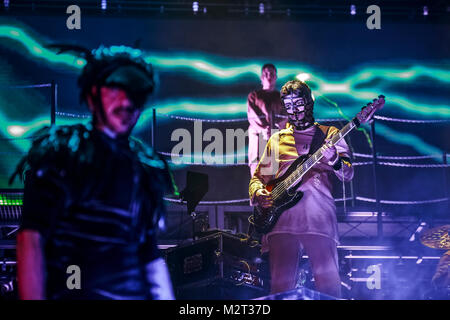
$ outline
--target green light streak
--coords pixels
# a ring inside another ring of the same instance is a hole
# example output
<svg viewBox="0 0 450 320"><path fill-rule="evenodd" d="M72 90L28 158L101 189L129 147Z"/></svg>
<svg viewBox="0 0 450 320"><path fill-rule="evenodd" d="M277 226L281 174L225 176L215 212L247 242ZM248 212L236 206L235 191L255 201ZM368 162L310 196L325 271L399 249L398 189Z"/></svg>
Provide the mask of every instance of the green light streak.
<svg viewBox="0 0 450 320"><path fill-rule="evenodd" d="M450 82L450 74L448 70L444 70L437 68L426 67L418 65L415 65L405 70L396 68L367 68L362 70L358 72L354 75L347 77L343 82L351 84L357 83L361 81L369 81L378 78L390 80L399 80L406 81L404 80L412 81L421 76L428 77L438 81L446 82Z"/></svg>
<svg viewBox="0 0 450 320"><path fill-rule="evenodd" d="M152 108L157 108L157 113L158 121L164 121L164 119L169 119L167 115L177 115L208 120L208 118L225 119L232 117L243 118L247 118L247 107L245 98L236 98L232 99L221 99L220 102L212 102L203 100L181 99L163 100L159 101L153 106L148 106L143 112L141 117L144 122L149 121L152 115ZM316 118L333 118L342 116L334 103L330 103L330 100L320 93L317 97L314 109ZM345 107L346 113L354 115L361 110L363 104L355 102ZM366 103L373 99L360 99ZM325 104L320 100L324 97ZM376 98L375 94L372 98Z"/></svg>
<svg viewBox="0 0 450 320"><path fill-rule="evenodd" d="M246 116L246 101L236 99L217 103L187 100L175 101L166 101L158 104L157 109L159 113L164 114L170 114L174 113L179 114L203 116L232 116L241 115Z"/></svg>
<svg viewBox="0 0 450 320"><path fill-rule="evenodd" d="M442 154L442 150L431 145L427 143L420 138L412 134L408 133L400 132L386 126L380 123L376 123L376 132L380 135L384 137L384 138L397 144L405 145L414 148L418 152L425 155L436 154Z"/></svg>
<svg viewBox="0 0 450 320"><path fill-rule="evenodd" d="M412 114L431 116L450 117L450 108L445 105L417 104L406 98L392 94L386 94L385 90L381 88L378 92L354 89L361 81L369 81L376 78L391 80L413 81L420 76L427 76L437 81L450 82L450 72L444 69L432 68L417 65L404 70L392 68L367 68L338 82L334 82L318 76L317 72L313 72L309 67L279 63L278 74L280 79L293 78L300 73L307 73L311 75L310 81L318 84L318 91L324 94L340 94L358 97L363 104L366 99L372 99L382 92L388 97L390 106L395 105ZM160 68L175 71L179 68L190 70L195 74L200 73L219 81L232 80L248 75L259 76L261 64L256 63L242 64L237 66L223 67L209 61L203 57L182 57L174 56L170 57L153 54L149 54L145 59ZM58 55L44 47L20 28L12 26L5 25L0 27L0 36L21 43L33 57L37 57L51 63L61 63L79 70L84 64L84 60L70 54L64 54ZM200 109L187 103L183 103L188 109L196 112ZM241 109L234 105L230 105L230 110L224 113L232 112Z"/></svg>
<svg viewBox="0 0 450 320"><path fill-rule="evenodd" d="M161 56L153 55L147 57L146 61L151 63L156 66L163 68L173 69L178 68L185 68L196 72L203 73L211 77L224 80L226 79L231 80L243 76L248 73L250 74L259 75L261 66L260 64L251 64L229 67L221 67L207 61L203 58L197 58L175 57L169 58Z"/></svg>
<svg viewBox="0 0 450 320"><path fill-rule="evenodd" d="M54 52L45 48L34 39L21 29L13 26L0 26L0 37L1 37L16 41L24 46L28 53L37 58L53 63L58 63L66 65L77 68L80 68L84 66L85 62L84 60L70 54L57 54Z"/></svg>
<svg viewBox="0 0 450 320"><path fill-rule="evenodd" d="M31 144L31 140L19 140L21 138L17 136L8 132L8 124L11 124L12 121L5 117L0 114L0 124L2 124L0 128L0 132L1 136L8 138L17 138L18 140L11 140L16 148L17 148L19 152L27 152ZM39 129L45 125L50 125L49 120L47 116L43 116L34 119L27 122L16 122L12 125L19 127L23 130L21 137L26 136L33 131Z"/></svg>
<svg viewBox="0 0 450 320"><path fill-rule="evenodd" d="M154 65L163 69L175 69L180 68L192 70L196 73L203 73L218 80L233 80L236 78L249 75L260 76L260 70L262 63L247 63L236 66L233 60L233 66L227 67L220 66L214 63L207 61L208 57L203 56L191 57L187 58L186 55L169 57L152 53L147 55L146 60ZM437 81L450 82L450 74L447 70L416 65L405 70L394 68L367 68L362 70L355 74L343 79L340 83L350 87L361 81L368 81L377 78L389 80L397 79L405 81L412 81L421 76L427 76ZM58 55L42 46L22 29L11 25L4 25L0 27L0 37L7 38L21 43L27 50L32 55L43 59L51 63L63 63L70 67L78 69L84 66L85 61L71 54L62 54ZM281 80L287 78L293 78L300 73L307 73L312 75L311 80L329 84L332 82L321 78L308 67L280 62L276 63L278 67L278 75Z"/></svg>
<svg viewBox="0 0 450 320"><path fill-rule="evenodd" d="M394 94L384 92L386 96L386 104L385 108L392 107L393 104L399 107L405 111L411 114L419 114L422 116L424 115L432 117L450 117L450 108L445 105L432 105L424 103L418 104L412 102L412 101ZM359 101L366 103L371 101L372 99L377 98L380 92L372 91L356 91L352 93L352 97L359 99Z"/></svg>
<svg viewBox="0 0 450 320"><path fill-rule="evenodd" d="M284 81L293 78L300 73L306 73L310 75L310 82L318 85L316 93L349 97L363 105L381 93L386 94L388 108L395 106L413 115L424 116L450 117L450 108L443 104L434 105L422 103L418 104L405 97L386 92L385 87L389 87L390 82L395 81L410 82L422 76L428 77L436 81L446 83L450 82L450 73L448 69L433 68L420 65L415 65L406 69L379 67L366 68L337 82L322 77L310 68L295 63L289 64L277 62L279 79ZM237 64L231 60L228 66L221 65L211 62L218 57L196 55L188 57L184 54L169 57L165 54L148 54L146 59L162 70L177 73L179 69L190 71L189 76L196 77L200 74L219 82L234 81L247 76L259 77L261 63L254 62ZM158 113L177 114L198 117L205 117L218 116L222 117L235 116L246 117L245 99L236 99L221 103L186 100L158 102ZM33 57L51 64L61 64L77 71L84 66L85 61L71 54L58 54L43 47L40 43L21 28L10 25L0 25L0 37L20 44L25 48L25 52ZM5 136L10 136L3 124L12 125L21 125L25 127L25 133L43 125L43 118L34 120L33 123L19 124L11 124L0 115L0 122L2 126L0 133ZM426 150L436 149L415 136L402 133L396 133L401 141L414 141L420 145L415 149ZM381 79L385 80L378 91L369 91L365 89L354 89L363 82L368 82L375 79ZM317 118L324 117L337 117L342 111L317 105ZM143 117L137 126L141 127L149 121L151 114L144 112ZM352 106L345 108L346 112L353 114L359 111L360 107ZM58 120L58 124L80 122L76 120ZM389 133L387 129L377 131L381 135ZM25 149L25 143L21 143L15 145L22 145L21 150Z"/></svg>
<svg viewBox="0 0 450 320"><path fill-rule="evenodd" d="M341 116L348 121L351 121L351 118L350 118L344 114L344 113L337 103L333 101L326 97L327 96L322 95L322 96L318 97L324 99L326 102L334 106L338 111ZM356 129L362 132L365 136L370 148L372 148L373 147L371 138L367 131L364 128L360 127ZM357 114L353 115L356 116L356 115Z"/></svg>

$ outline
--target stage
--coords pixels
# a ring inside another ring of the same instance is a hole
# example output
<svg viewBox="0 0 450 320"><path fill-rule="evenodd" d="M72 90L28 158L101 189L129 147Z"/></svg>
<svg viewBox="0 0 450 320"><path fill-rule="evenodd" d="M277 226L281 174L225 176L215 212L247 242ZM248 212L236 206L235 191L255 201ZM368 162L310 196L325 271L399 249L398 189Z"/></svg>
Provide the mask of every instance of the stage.
<svg viewBox="0 0 450 320"><path fill-rule="evenodd" d="M72 128L78 124L90 129L95 112L79 102L78 78L89 61L87 52L95 48L112 56L123 54L151 66L152 95L143 105L130 134L151 148L138 150L152 159L141 162L153 168L155 158L167 165L171 181L176 187L162 198L166 211L152 235L170 276L175 298L181 300L329 300L337 299L317 290L310 259L303 249L298 267L295 287L272 295L269 254L261 254L263 233L254 233L255 197L248 185L254 182L249 167L260 162L270 137L287 135L304 130L302 126L280 127L283 120L294 122L298 112L278 114L259 105L265 92L275 93L271 106L286 106L279 96L283 86L291 80L306 84L311 102L298 105L304 114L314 111L306 128L319 125L336 130L339 141L333 142L338 160L328 162L328 177L316 172L309 182L327 198L321 202L332 214L316 221L331 221L337 228L329 238L336 241L341 300L448 300L450 294L444 278L435 279L449 250L450 200L450 163L449 52L450 11L448 5L413 1L387 1L384 5L338 4L334 1L247 1L243 2L135 1L82 1L77 5L64 1L43 2L10 0L0 3L0 204L0 300L18 300L16 245L24 207L24 185L16 166L28 153L43 126ZM315 159L314 138L301 146L292 138L294 145L276 164L282 164L292 153ZM68 145L73 150L93 132L87 129L86 136L70 139ZM59 45L84 46L84 54L65 48L54 49ZM273 71L270 87L265 81L267 67ZM257 162L251 164L250 153L258 149ZM349 180L344 177L345 160L351 170ZM258 135L258 147L252 137L258 125ZM295 184L291 183L283 192L289 194ZM122 188L117 199L130 190Z"/></svg>

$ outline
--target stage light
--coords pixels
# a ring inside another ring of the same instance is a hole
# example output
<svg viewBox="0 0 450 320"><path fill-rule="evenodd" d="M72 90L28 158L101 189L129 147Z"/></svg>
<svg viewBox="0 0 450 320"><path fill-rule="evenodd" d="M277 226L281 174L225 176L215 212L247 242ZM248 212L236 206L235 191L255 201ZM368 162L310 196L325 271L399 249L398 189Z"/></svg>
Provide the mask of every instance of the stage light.
<svg viewBox="0 0 450 320"><path fill-rule="evenodd" d="M351 91L351 89L349 85L344 83L345 84L333 83L324 83L322 86L322 92L327 93L346 93Z"/></svg>
<svg viewBox="0 0 450 320"><path fill-rule="evenodd" d="M196 0L194 3L193 1L192 8L195 15L198 11L199 9L199 4Z"/></svg>
<svg viewBox="0 0 450 320"><path fill-rule="evenodd" d="M423 258L419 258L418 260L417 258L416 264L421 264L423 260Z"/></svg>
<svg viewBox="0 0 450 320"><path fill-rule="evenodd" d="M206 14L207 13L207 9L205 6L203 9L203 13Z"/></svg>
<svg viewBox="0 0 450 320"><path fill-rule="evenodd" d="M165 225L165 220L162 216L162 218L160 218L158 222L158 226L160 230L165 230L166 224Z"/></svg>
<svg viewBox="0 0 450 320"><path fill-rule="evenodd" d="M341 285L345 287L347 290L351 290L352 289L351 286L346 283L345 283L341 281Z"/></svg>
<svg viewBox="0 0 450 320"><path fill-rule="evenodd" d="M423 259L430 260L438 260L442 257L436 256L422 256L424 257L416 256L391 256L363 255L355 255L349 254L351 255L347 255L343 258L350 259L397 259L401 261L404 260L425 260Z"/></svg>
<svg viewBox="0 0 450 320"><path fill-rule="evenodd" d="M424 16L428 16L429 10L428 12L428 8L429 7L425 6L423 8L423 14Z"/></svg>
<svg viewBox="0 0 450 320"><path fill-rule="evenodd" d="M305 82L306 80L310 79L310 74L306 73L301 73L297 75L296 78L301 81Z"/></svg>
<svg viewBox="0 0 450 320"><path fill-rule="evenodd" d="M23 135L25 133L25 129L23 127L19 126L9 126L7 129L8 133L15 137L19 137Z"/></svg>
<svg viewBox="0 0 450 320"><path fill-rule="evenodd" d="M10 194L0 194L0 205L5 206L11 206L15 205L20 206L18 205L23 205L23 199L15 197L14 195Z"/></svg>
<svg viewBox="0 0 450 320"><path fill-rule="evenodd" d="M398 256L389 256L367 255L351 255L351 254L344 257L347 259L399 259L402 257ZM415 258L417 258L416 256Z"/></svg>
<svg viewBox="0 0 450 320"><path fill-rule="evenodd" d="M10 1L8 0L4 0L4 6L7 10L9 7Z"/></svg>
<svg viewBox="0 0 450 320"><path fill-rule="evenodd" d="M353 3L350 7L350 11L351 15L356 15L356 7Z"/></svg>
<svg viewBox="0 0 450 320"><path fill-rule="evenodd" d="M259 12L262 16L265 12L265 8L264 3L260 3L259 6Z"/></svg>
<svg viewBox="0 0 450 320"><path fill-rule="evenodd" d="M106 10L107 8L107 1L106 0L102 0L101 3L101 8L102 10Z"/></svg>
<svg viewBox="0 0 450 320"><path fill-rule="evenodd" d="M411 242L415 241L415 235L420 233L423 229L425 225L426 227L426 222L421 222L417 229L416 230L411 236L409 239L409 242Z"/></svg>

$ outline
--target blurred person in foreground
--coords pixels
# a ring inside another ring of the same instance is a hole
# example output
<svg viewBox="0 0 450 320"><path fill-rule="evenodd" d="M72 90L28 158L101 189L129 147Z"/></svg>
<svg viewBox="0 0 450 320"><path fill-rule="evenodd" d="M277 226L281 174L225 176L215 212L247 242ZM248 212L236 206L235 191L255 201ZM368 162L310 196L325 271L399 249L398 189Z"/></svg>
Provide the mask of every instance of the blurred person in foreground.
<svg viewBox="0 0 450 320"><path fill-rule="evenodd" d="M153 93L155 87L154 74L151 64L146 63L140 50L126 47L101 47L93 51L73 46L59 46L60 52L75 51L87 60L78 81L81 101L86 103L92 115L92 121L86 125L82 124L48 127L38 132L29 152L19 164L11 179L20 174L24 180L24 197L23 220L17 238L18 279L19 295L20 299L174 299L173 290L168 271L157 247L155 234L162 221L164 211L163 194L177 191L167 164L150 148L129 135L139 118L147 97Z"/></svg>

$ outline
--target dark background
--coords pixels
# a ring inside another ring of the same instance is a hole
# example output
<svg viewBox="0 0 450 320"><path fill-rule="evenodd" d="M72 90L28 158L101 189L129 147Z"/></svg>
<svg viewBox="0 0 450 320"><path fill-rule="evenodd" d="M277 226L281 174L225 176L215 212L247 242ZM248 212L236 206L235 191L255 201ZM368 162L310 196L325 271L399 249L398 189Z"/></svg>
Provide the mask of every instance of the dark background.
<svg viewBox="0 0 450 320"><path fill-rule="evenodd" d="M211 5L208 13L193 15L191 2L166 2L165 11L161 14L161 5L154 5L150 11L134 9L120 11L116 2L110 1L105 12L98 8L98 2L78 1L82 11L81 30L67 30L64 2L59 1L59 6L41 7L36 3L33 10L18 6L2 11L1 25L16 26L27 32L41 45L52 43L71 43L93 48L103 45L132 45L140 39L140 48L150 54L167 57L197 57L225 69L253 63L259 66L266 62L272 62L280 67L306 68L323 80L337 83L365 68L391 68L405 71L417 65L449 72L449 26L446 11L435 12L430 4L430 17L421 16L421 6L417 3L407 11L405 2L397 2L398 11L392 5L382 12L381 30L367 30L366 23L365 4L358 4L357 16L349 16L348 6L331 6L332 12L323 7L293 5L290 17L284 14L290 4L273 2L271 14L257 15L258 5L251 2L246 16L244 4L235 2L238 13L220 14L220 5ZM187 63L184 67L174 68L155 65L159 80L158 92L148 103L149 108L185 100L216 104L229 101L241 103L240 109L227 115L204 112L200 114L186 110L176 109L170 114L213 119L232 118L246 118L246 95L252 90L259 88L258 72L248 72L237 78L219 79L197 71ZM1 86L55 82L58 86L58 111L80 114L87 114L85 106L79 106L76 79L79 71L66 65L52 63L28 54L20 42L0 37ZM354 88L386 94L387 102L380 115L407 119L449 119L449 112L420 111L421 104L445 108L449 102L448 73L444 82L428 76L417 77L412 81L393 79L381 72L370 81L361 81ZM403 168L382 166L378 168L380 191L380 198L388 200L422 200L447 197L446 179L449 169L437 168ZM376 137L377 152L382 155L429 155L417 145L425 143L442 155L449 152L449 123L429 124L410 124L376 121L381 126ZM204 200L229 200L246 198L249 176L247 166L215 167L174 167L177 181L183 188L186 169L209 173L210 189ZM51 93L49 88L32 89L0 90L1 113L14 120L32 122L41 117L48 117ZM8 187L5 180L11 173L21 154L16 152L25 152L29 140L4 140L12 138L2 130L0 172L0 187ZM170 152L176 142L170 142L170 134L177 128L186 128L192 132L192 122L167 118L159 113L155 134L157 151ZM353 183L354 195L374 198L372 167L358 165ZM351 117L368 101L355 97L352 91L345 94L325 94L326 98L336 102L347 116ZM371 149L363 132L352 132L348 141L355 153L371 153ZM315 110L316 118L340 118L338 111L325 102L318 92ZM208 128L217 128L223 132L228 128L247 128L249 124L243 121L236 123L203 123L203 132ZM389 101L390 94L407 99L417 105L417 109L407 111L397 104ZM134 133L150 144L151 122L147 122ZM394 208L403 213L425 214L416 206ZM411 163L438 164L443 161L441 156L433 160L418 160ZM278 88L286 81L292 79L292 75L279 79ZM313 78L310 83L314 91L320 88ZM336 182L335 195L341 197L340 185ZM347 122L327 123L341 127ZM446 208L439 206L437 211L446 214ZM394 134L385 133L385 127L394 130ZM371 160L357 157L355 162ZM234 150L244 154L246 150Z"/></svg>

